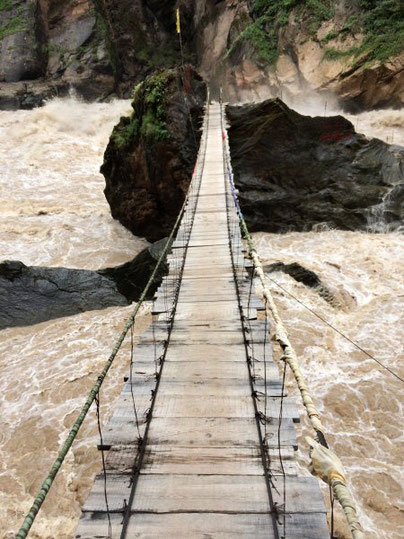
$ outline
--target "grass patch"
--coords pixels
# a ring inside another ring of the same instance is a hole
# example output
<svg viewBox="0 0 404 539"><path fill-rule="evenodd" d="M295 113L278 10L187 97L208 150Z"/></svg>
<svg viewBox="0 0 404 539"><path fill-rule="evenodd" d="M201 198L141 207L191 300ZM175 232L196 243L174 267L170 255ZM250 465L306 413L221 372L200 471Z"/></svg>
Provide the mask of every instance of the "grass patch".
<svg viewBox="0 0 404 539"><path fill-rule="evenodd" d="M9 19L3 23L0 27L0 41L6 37L17 33L27 31L27 25L26 27L27 22L25 18L19 15Z"/></svg>
<svg viewBox="0 0 404 539"><path fill-rule="evenodd" d="M12 0L0 0L0 11L11 11L13 7L13 5Z"/></svg>
<svg viewBox="0 0 404 539"><path fill-rule="evenodd" d="M344 51L336 49L332 47L328 48L326 48L323 57L324 60L333 61L349 57L358 55L359 53L360 48L358 47L352 47Z"/></svg>
<svg viewBox="0 0 404 539"><path fill-rule="evenodd" d="M166 97L168 86L173 73L167 70L151 76L147 78L135 92L135 102L139 96L143 97L145 108L140 129L140 133L151 143L155 143L169 138L169 134L166 125L167 108Z"/></svg>
<svg viewBox="0 0 404 539"><path fill-rule="evenodd" d="M323 59L330 60L335 60L351 56L355 58L366 55L367 62L378 61L385 61L392 57L397 56L404 48L404 4L399 0L360 0L361 13L350 17L346 21L341 32L347 32L356 33L362 29L364 36L363 43L359 46L354 46L345 51L341 51L331 48L326 49Z"/></svg>
<svg viewBox="0 0 404 539"><path fill-rule="evenodd" d="M126 146L130 143L138 138L139 132L139 122L135 116L135 113L132 113L131 117L122 119L120 124L115 127L111 136L111 140L116 147L120 149Z"/></svg>
<svg viewBox="0 0 404 539"><path fill-rule="evenodd" d="M134 87L132 104L134 111L130 118L122 118L120 124L114 128L111 139L115 146L120 149L129 144L134 144L141 136L145 139L147 143L152 144L168 139L170 135L168 131L166 122L167 114L167 102L166 97L169 84L174 74L170 70L165 70L149 77Z"/></svg>
<svg viewBox="0 0 404 539"><path fill-rule="evenodd" d="M253 22L242 31L228 51L226 56L232 55L237 49L242 42L247 41L253 46L257 54L259 60L266 64L274 64L278 57L278 42L279 30L288 24L290 12L295 9L301 23L306 25L310 33L314 35L317 31L323 21L331 19L334 14L334 3L330 0L255 0L252 12L254 18Z"/></svg>

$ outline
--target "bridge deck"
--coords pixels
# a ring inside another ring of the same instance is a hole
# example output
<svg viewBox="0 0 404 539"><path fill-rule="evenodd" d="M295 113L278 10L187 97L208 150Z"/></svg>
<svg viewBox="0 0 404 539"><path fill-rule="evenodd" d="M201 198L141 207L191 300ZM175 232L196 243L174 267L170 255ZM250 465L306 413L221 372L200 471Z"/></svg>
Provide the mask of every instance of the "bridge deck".
<svg viewBox="0 0 404 539"><path fill-rule="evenodd" d="M264 322L256 320L256 308L263 308L254 293L249 301L249 287L239 230L233 214L227 210L225 178L223 171L222 133L219 105L211 105L209 115L205 159L199 194L194 192L196 206L194 216L185 216L170 256L170 272L160 288L153 308L158 318L142 338L135 352L132 381L142 436L147 435L147 445L139 463L140 473L133 475L134 462L138 453L130 381L126 384L112 418L104 430L104 442L111 445L107 458L107 494L113 537L184 537L322 538L329 537L323 500L316 478L296 476L294 453L297 446L293 424L299 417L294 403L284 396L281 430L277 437L282 389L277 366L272 360L270 345L266 342ZM108 524L104 492L104 475L99 475L84 507L76 538L108 537ZM173 297L179 261L186 255L177 305L167 349L166 345L169 307ZM146 412L150 406L150 391L156 389L155 370L161 372L150 419ZM264 369L267 376L267 401L253 398L252 392L264 390ZM276 506L282 512L286 485L286 530L283 516L275 517ZM268 421L265 430L255 416L266 410ZM246 339L245 325L248 318L248 339L255 341L252 352ZM251 354L257 360L251 368L246 360ZM191 230L187 249L184 243L187 229ZM264 462L271 476L270 482L266 478ZM156 359L165 356L162 366ZM229 233L234 241L231 252ZM236 284L235 275L238 276L239 296ZM241 318L239 302L245 319ZM286 478L282 473L280 455Z"/></svg>

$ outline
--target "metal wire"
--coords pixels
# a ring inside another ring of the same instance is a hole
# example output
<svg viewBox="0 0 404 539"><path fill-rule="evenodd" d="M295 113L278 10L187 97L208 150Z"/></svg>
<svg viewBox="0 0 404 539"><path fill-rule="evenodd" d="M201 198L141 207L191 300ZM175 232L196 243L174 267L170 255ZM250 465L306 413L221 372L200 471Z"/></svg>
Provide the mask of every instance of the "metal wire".
<svg viewBox="0 0 404 539"><path fill-rule="evenodd" d="M100 395L99 392L95 400L96 406L97 424L100 441L100 448L102 461L103 475L104 484L103 488L104 490L104 497L106 508L108 523L108 539L112 539L112 526L108 499L107 486L107 476L105 460L104 452L104 448L101 424L100 415Z"/></svg>

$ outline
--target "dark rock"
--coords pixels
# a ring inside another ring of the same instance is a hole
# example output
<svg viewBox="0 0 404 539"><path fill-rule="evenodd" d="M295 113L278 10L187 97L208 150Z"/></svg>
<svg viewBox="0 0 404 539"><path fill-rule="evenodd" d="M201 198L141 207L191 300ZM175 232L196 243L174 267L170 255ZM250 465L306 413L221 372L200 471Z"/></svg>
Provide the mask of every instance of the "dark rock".
<svg viewBox="0 0 404 539"><path fill-rule="evenodd" d="M341 116L329 117L310 117L301 115L290 109L278 99L240 107L227 107L227 116L230 123L229 138L235 182L240 192L240 202L249 227L253 231L284 232L293 231L307 231L318 225L350 230L384 229L395 229L403 219L404 148L389 145L377 139L370 140L356 133L351 123ZM380 213L380 224L373 222L375 211Z"/></svg>
<svg viewBox="0 0 404 539"><path fill-rule="evenodd" d="M111 215L137 236L144 236L150 241L154 241L168 234L171 230L185 197L195 164L201 135L200 130L203 119L203 109L206 98L206 87L200 76L190 68L186 68L184 81L179 70L167 70L156 74L148 78L136 88L132 106L134 110L130 118L121 118L120 122L114 129L104 156L104 163L101 170L106 180L105 195L111 208Z"/></svg>
<svg viewBox="0 0 404 539"><path fill-rule="evenodd" d="M350 310L355 304L355 298L348 292L340 286L336 288L325 284L316 273L302 266L298 263L285 264L281 262L278 262L264 266L264 271L267 273L282 272L287 274L297 281L312 289L328 303L337 309L342 309L346 311Z"/></svg>
<svg viewBox="0 0 404 539"><path fill-rule="evenodd" d="M273 272L278 271L288 274L296 280L311 288L315 288L323 286L321 281L315 272L311 271L297 263L285 264L281 262L277 262L264 267L264 271L269 273Z"/></svg>
<svg viewBox="0 0 404 539"><path fill-rule="evenodd" d="M63 97L69 95L69 86L61 82L49 83L38 81L29 81L31 82L0 83L0 110L4 110L31 109L42 106L48 100L57 97Z"/></svg>
<svg viewBox="0 0 404 539"><path fill-rule="evenodd" d="M47 55L45 45L46 41L45 24L40 0L10 0L8 9L0 10L0 35L4 36L0 42L0 81L12 82L36 79L44 75L46 69Z"/></svg>
<svg viewBox="0 0 404 539"><path fill-rule="evenodd" d="M146 285L167 242L168 238L163 238L142 251L131 261L117 267L100 270L97 273L114 281L120 294L121 294L130 302L138 300ZM160 266L147 295L145 299L148 300L152 299L156 290L161 283L163 276L168 273L168 267L165 261Z"/></svg>
<svg viewBox="0 0 404 539"><path fill-rule="evenodd" d="M11 327L32 325L52 319L76 314L84 311L104 309L113 306L123 306L138 300L154 269L167 240L162 240L141 251L132 261L118 267L96 271L62 268L28 267L19 261L6 261L0 264L0 329ZM150 301L167 271L167 266L163 262L145 299Z"/></svg>

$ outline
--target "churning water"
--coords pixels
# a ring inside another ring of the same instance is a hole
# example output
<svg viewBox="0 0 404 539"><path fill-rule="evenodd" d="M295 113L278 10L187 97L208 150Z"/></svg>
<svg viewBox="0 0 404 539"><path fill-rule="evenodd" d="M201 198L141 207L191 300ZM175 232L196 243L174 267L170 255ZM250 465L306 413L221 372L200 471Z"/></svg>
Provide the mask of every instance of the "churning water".
<svg viewBox="0 0 404 539"><path fill-rule="evenodd" d="M124 262L132 258L147 242L132 235L111 218L103 193L103 180L98 171L112 126L129 108L128 102L118 101L108 104L82 104L73 99L56 100L36 111L0 112L1 207L0 212L0 259L18 259L27 264L48 265L95 269ZM56 453L111 347L132 307L89 312L24 328L12 328L1 332L0 388L0 537L13 537ZM404 535L402 505L402 384L354 348L283 291L273 285L275 297L302 361L305 373L329 433L330 442L345 464L360 510L367 537L397 539ZM277 234L255 234L258 250L265 261L298 262L317 273L336 298L331 303L285 274L275 273L269 276L393 369L400 371L401 344L399 331L403 300L401 236L392 233L371 234L326 230L320 232ZM92 479L101 466L99 453L94 449L97 443L96 420L94 410L54 485L33 529L32 536L43 539L71 538ZM363 114L352 119L359 131L404 144L401 112L384 111ZM129 350L124 346L101 394L101 416L106 419L120 391L129 360ZM303 418L300 441L300 461L303 468L308 455L304 437L309 431ZM146 308L139 320L138 332L142 331L150 321ZM337 530L344 536L343 526L338 515ZM292 396L296 392L290 379L287 385Z"/></svg>

